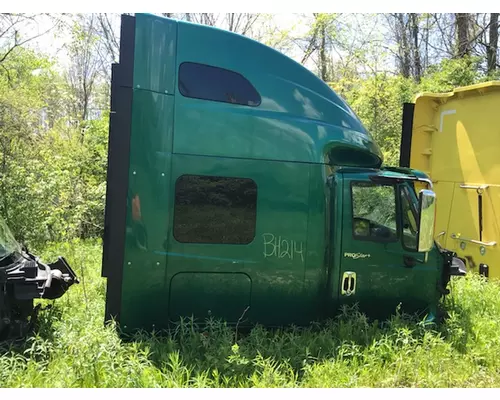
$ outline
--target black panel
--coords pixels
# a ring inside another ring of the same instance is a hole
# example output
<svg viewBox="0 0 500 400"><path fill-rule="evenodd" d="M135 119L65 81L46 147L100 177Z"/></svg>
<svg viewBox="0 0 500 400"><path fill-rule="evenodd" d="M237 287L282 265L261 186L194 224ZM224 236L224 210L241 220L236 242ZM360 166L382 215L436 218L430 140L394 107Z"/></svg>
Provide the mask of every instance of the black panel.
<svg viewBox="0 0 500 400"><path fill-rule="evenodd" d="M249 81L240 74L229 70L202 64L183 62L179 68L179 91L183 96L192 98L250 106L258 106L262 102L259 94Z"/></svg>
<svg viewBox="0 0 500 400"><path fill-rule="evenodd" d="M121 75L119 76L123 79L118 81L119 86L129 87L131 88L133 84L134 61L135 41L135 17L128 15L121 15L121 27L120 48L119 63L121 71Z"/></svg>
<svg viewBox="0 0 500 400"><path fill-rule="evenodd" d="M413 123L414 109L415 105L412 103L404 103L403 107L402 126L402 131L400 151L400 167L410 167L410 162L411 146Z"/></svg>
<svg viewBox="0 0 500 400"><path fill-rule="evenodd" d="M135 18L127 15L121 16L120 63L112 65L111 98L111 110L109 127L107 182L104 235L103 242L102 276L107 277L107 286L105 320L113 318L119 320L121 304L121 292L124 256L128 182L132 108L132 99L135 35Z"/></svg>
<svg viewBox="0 0 500 400"><path fill-rule="evenodd" d="M252 179L225 177L183 175L177 179L175 190L174 236L177 241L187 243L236 244L247 244L253 241L255 236L256 218L257 188L256 184Z"/></svg>

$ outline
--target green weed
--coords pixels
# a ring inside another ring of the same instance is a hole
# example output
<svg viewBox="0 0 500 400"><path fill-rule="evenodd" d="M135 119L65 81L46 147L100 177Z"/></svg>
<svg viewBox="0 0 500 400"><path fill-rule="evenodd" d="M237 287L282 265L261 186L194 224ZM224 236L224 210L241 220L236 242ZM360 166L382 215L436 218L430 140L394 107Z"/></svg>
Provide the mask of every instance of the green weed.
<svg viewBox="0 0 500 400"><path fill-rule="evenodd" d="M209 321L203 333L197 330L192 320L183 321L176 330L166 336L142 332L127 342L120 340L113 326L104 326L105 280L100 277L101 243L97 241L75 242L50 246L42 255L48 261L60 254L65 254L81 280L81 284L73 286L64 297L54 302L52 309L41 311L38 329L22 344L5 344L0 346L0 387L495 387L500 386L500 299L500 285L496 282L488 282L477 276L470 276L453 281L452 294L444 303L450 317L441 325L429 324L399 313L381 325L371 322L354 308L345 308L336 319L306 328L292 327L280 330L266 330L260 325L243 335L217 321Z"/></svg>

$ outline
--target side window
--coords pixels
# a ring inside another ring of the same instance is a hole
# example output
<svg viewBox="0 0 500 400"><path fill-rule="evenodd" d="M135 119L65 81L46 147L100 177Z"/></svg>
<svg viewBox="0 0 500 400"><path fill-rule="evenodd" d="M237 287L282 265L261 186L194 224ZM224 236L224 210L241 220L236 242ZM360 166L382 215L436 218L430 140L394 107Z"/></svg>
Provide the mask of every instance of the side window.
<svg viewBox="0 0 500 400"><path fill-rule="evenodd" d="M400 188L401 204L402 223L403 239L403 243L404 247L414 250L417 248L416 237L417 239L417 211L411 197L408 187L403 186Z"/></svg>
<svg viewBox="0 0 500 400"><path fill-rule="evenodd" d="M353 237L360 239L387 241L393 241L397 240L396 208L396 194L395 187L390 185L380 185L369 183L364 183L356 182L352 184L353 227Z"/></svg>
<svg viewBox="0 0 500 400"><path fill-rule="evenodd" d="M185 243L234 244L249 244L255 237L256 221L257 186L252 179L211 176L183 175L176 181L175 194L174 223L173 235L177 241Z"/></svg>
<svg viewBox="0 0 500 400"><path fill-rule="evenodd" d="M250 106L256 106L260 105L261 101L260 95L248 80L238 73L224 69L202 64L185 62L180 65L179 72L179 91L183 96L193 98L221 102Z"/></svg>

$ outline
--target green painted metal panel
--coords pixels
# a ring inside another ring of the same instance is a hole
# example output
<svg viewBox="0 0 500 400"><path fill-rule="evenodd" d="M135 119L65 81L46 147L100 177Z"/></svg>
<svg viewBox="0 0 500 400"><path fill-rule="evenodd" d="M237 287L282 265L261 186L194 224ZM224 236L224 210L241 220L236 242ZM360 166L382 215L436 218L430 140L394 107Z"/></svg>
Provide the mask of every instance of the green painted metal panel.
<svg viewBox="0 0 500 400"><path fill-rule="evenodd" d="M178 21L177 68L184 62L194 62L226 69L240 74L252 84L261 96L261 104L257 107L252 107L185 97L179 92L179 78L177 74L175 123L176 130L183 133L174 136L174 152L185 154L321 163L326 162L332 149L337 147L350 151L349 161L358 165L364 163L368 166L380 166L382 155L377 145L351 109L330 87L304 67L271 48L246 37L210 27Z"/></svg>
<svg viewBox="0 0 500 400"><path fill-rule="evenodd" d="M251 305L252 282L249 276L244 273L206 272L180 272L172 277L170 285L169 314L172 320L178 321L182 318L194 316L201 320L212 317L222 318L229 323L237 323L239 319L245 316L245 312Z"/></svg>
<svg viewBox="0 0 500 400"><path fill-rule="evenodd" d="M173 96L142 90L134 90L132 120L132 126L127 213L127 226L122 291L122 324L126 326L131 324L151 328L153 324L157 327L165 326L167 315L168 298L163 295L165 291L164 283L167 265L167 257L154 251L163 248L169 233L168 221L170 212L171 153L173 128Z"/></svg>
<svg viewBox="0 0 500 400"><path fill-rule="evenodd" d="M330 231L332 227L329 220L331 213L331 207L334 201L331 195L328 181L333 176L331 168L324 165L310 164L309 169L309 203L307 233L307 259L304 277L304 293L302 297L303 307L316 318L324 318L332 308L336 308L336 298L331 299L331 292L328 283L328 277L334 267L330 252L335 248ZM309 310L315 310L314 314Z"/></svg>
<svg viewBox="0 0 500 400"><path fill-rule="evenodd" d="M134 88L139 88L145 90L153 91L165 94L173 94L175 83L176 68L175 61L176 57L177 25L175 21L163 18L160 18L145 14L136 14L135 46L134 81Z"/></svg>
<svg viewBox="0 0 500 400"><path fill-rule="evenodd" d="M249 244L239 245L180 243L170 233L167 254L168 260L166 287L170 286L172 278L180 272L210 272L246 273L252 281L252 305L245 315L248 321L257 321L268 324L288 323L309 317L310 308L305 312L304 308L312 304L303 301L305 296L316 297L317 292L306 292L304 285L304 277L308 266L319 272L323 264L318 258L322 251L322 243L315 240L308 246L308 228L310 188L310 165L306 164L183 155L174 155L172 166L172 183L185 174L247 178L251 179L257 184L257 215L255 237ZM314 210L320 214L324 212L324 205ZM173 225L174 214L171 212L169 225ZM316 280L315 288L322 283ZM313 265L308 264L310 255ZM224 290L223 286L218 286L218 290ZM322 231L324 226L320 225L318 229ZM171 191L173 196L174 189L173 184Z"/></svg>

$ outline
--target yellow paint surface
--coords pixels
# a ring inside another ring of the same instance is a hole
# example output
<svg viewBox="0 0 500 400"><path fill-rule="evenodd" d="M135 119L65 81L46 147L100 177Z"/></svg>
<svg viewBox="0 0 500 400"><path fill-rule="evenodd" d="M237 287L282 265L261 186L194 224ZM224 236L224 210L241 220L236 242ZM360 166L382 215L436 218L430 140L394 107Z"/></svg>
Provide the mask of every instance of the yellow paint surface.
<svg viewBox="0 0 500 400"><path fill-rule="evenodd" d="M425 93L418 96L415 102L410 166L428 173L433 181L437 197L436 236L444 230L445 234L437 239L442 245L468 260L467 265L469 269L477 271L480 263L489 265L491 278L500 278L500 184L500 82L495 81L456 89L452 92L440 94ZM493 246L483 246L485 250L484 256L480 252L481 245L452 238L453 234L465 239L480 240L479 229L478 194L475 188L462 188L463 185L475 186L488 185L483 194L483 229L481 241L485 243L498 242Z"/></svg>

